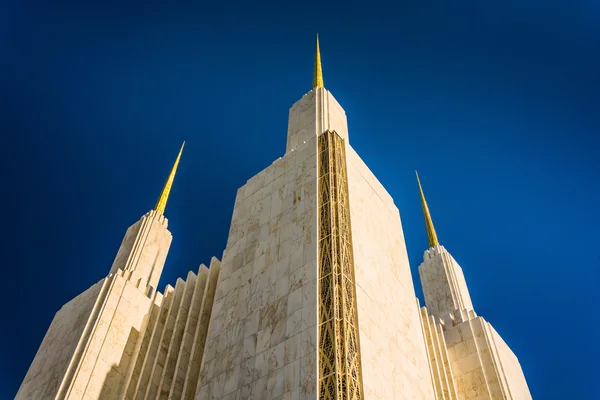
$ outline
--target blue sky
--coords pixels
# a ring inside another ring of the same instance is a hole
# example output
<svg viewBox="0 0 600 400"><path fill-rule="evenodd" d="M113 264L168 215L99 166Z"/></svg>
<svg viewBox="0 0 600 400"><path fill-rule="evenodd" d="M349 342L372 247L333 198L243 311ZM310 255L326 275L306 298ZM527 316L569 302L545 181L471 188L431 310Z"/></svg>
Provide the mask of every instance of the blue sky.
<svg viewBox="0 0 600 400"><path fill-rule="evenodd" d="M595 311L599 302L600 150L600 7L595 0L551 1L429 1L249 4L227 2L187 3L125 0L121 2L59 2L5 0L0 6L0 169L4 189L0 201L4 225L1 232L3 328L0 332L0 398L13 398L56 311L65 303L108 273L126 228L153 206L182 141L188 140L166 213L174 239L161 282L161 287L223 253L237 188L284 153L288 108L311 87L315 32L320 34L325 83L349 115L350 142L394 198L401 214L417 295L423 299L416 270L427 244L414 170L418 168L439 238L463 267L476 311L490 321L519 357L534 399L600 399L597 368L599 323Z"/></svg>

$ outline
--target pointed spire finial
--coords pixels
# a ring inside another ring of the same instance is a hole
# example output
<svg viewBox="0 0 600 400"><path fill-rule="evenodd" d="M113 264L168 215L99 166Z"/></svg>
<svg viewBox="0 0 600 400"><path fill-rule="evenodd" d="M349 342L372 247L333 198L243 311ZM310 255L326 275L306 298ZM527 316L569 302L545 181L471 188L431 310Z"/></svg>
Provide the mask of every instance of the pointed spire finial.
<svg viewBox="0 0 600 400"><path fill-rule="evenodd" d="M439 245L439 244L434 226L431 217L421 184L417 171L415 171L419 187L421 199L422 207L424 215L426 228L428 239L429 248L431 248Z"/></svg>
<svg viewBox="0 0 600 400"><path fill-rule="evenodd" d="M316 50L314 68L313 80L312 84L313 88L324 88L324 84L322 70L320 52L318 35L317 33L316 44Z"/></svg>
<svg viewBox="0 0 600 400"><path fill-rule="evenodd" d="M171 189L175 176L177 169L181 156L185 143L184 141L167 180L160 195L158 200L154 209L160 213L164 214L167 202Z"/></svg>

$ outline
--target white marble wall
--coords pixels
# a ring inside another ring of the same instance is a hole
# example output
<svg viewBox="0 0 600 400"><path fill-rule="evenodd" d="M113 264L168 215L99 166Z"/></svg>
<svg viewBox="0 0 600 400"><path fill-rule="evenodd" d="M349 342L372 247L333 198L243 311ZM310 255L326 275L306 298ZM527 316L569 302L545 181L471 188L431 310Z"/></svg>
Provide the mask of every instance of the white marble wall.
<svg viewBox="0 0 600 400"><path fill-rule="evenodd" d="M190 400L194 398L198 390L199 378L200 370L203 357L210 320L220 272L221 264L219 260L214 257L211 260L208 279L202 298L198 316L197 324L193 338L193 343L189 355L189 360L187 370L185 373L182 391L184 400ZM184 347L184 356L180 357L181 361L178 371L183 370L186 349ZM186 334L184 345L191 340L190 336ZM176 399L181 398L174 395L170 397Z"/></svg>
<svg viewBox="0 0 600 400"><path fill-rule="evenodd" d="M86 341L81 360L75 369L73 379L65 393L67 399L117 399L119 392L128 369L139 333L142 329L146 314L150 311L153 299L149 298L138 288L119 274L111 276L112 282L97 320L93 322L95 326Z"/></svg>
<svg viewBox="0 0 600 400"><path fill-rule="evenodd" d="M227 247L223 256L222 267L207 339L197 399L242 399L251 400L316 399L317 373L316 367L317 269L316 259L317 237L317 204L316 135L312 135L294 149L252 178L238 190L231 225Z"/></svg>
<svg viewBox="0 0 600 400"><path fill-rule="evenodd" d="M433 385L435 399L442 400L458 400L458 395L453 374L450 363L450 360L443 331L443 322L434 316L430 315L426 307L421 307L421 321L423 328Z"/></svg>
<svg viewBox="0 0 600 400"><path fill-rule="evenodd" d="M145 327L155 296L159 302L162 297L149 287L156 288L172 238L167 228L167 219L155 210L149 212L128 229L108 276L64 306L56 315L20 389L17 398L22 399L116 399L121 394L123 385L129 372L133 354L136 350L138 337Z"/></svg>
<svg viewBox="0 0 600 400"><path fill-rule="evenodd" d="M157 292L151 297L125 277L129 275L120 270L106 278L64 306L55 318L18 394L17 399L70 399L74 400L147 399L169 398L178 399L192 399L197 391L197 380L220 267L219 261L213 258L210 271L202 265L197 276L190 271L186 281L179 279L175 288L167 286L165 297Z"/></svg>
<svg viewBox="0 0 600 400"><path fill-rule="evenodd" d="M488 322L481 317L477 317L445 329L445 337L452 370L459 398L468 400L475 399L479 400L486 399L495 400L499 399L526 400L531 398L524 376L517 359Z"/></svg>
<svg viewBox="0 0 600 400"><path fill-rule="evenodd" d="M16 400L27 400L50 399L55 397L58 391L59 383L62 382L70 362L77 349L77 345L100 293L106 283L105 278L64 305L56 314L24 379L16 396Z"/></svg>
<svg viewBox="0 0 600 400"><path fill-rule="evenodd" d="M131 358L138 336L150 307L152 300L123 276L120 270L101 281L67 304L58 312L37 354L17 396L18 399L116 399L128 369Z"/></svg>
<svg viewBox="0 0 600 400"><path fill-rule="evenodd" d="M131 362L122 387L120 393L120 399L132 399L136 398L135 391L141 374L142 366L138 359L142 358L146 354L150 345L151 333L154 330L162 310L165 308L165 298L161 293L157 293L154 297L154 300L149 313L146 317L147 319L143 331L141 331L136 344L133 355L133 359L138 360L138 362ZM170 286L168 286L166 292L169 293Z"/></svg>
<svg viewBox="0 0 600 400"><path fill-rule="evenodd" d="M114 273L120 269L131 274L129 279L145 290L147 286L152 286L152 291L156 291L159 280L165 263L172 239L172 235L168 230L168 220L159 212L151 210L129 228L126 233L113 263L110 273Z"/></svg>
<svg viewBox="0 0 600 400"><path fill-rule="evenodd" d="M442 246L436 246L425 251L423 263L418 267L427 309L432 315L444 321L444 333L454 382L460 399L504 399L525 400L531 398L523 372L515 355L489 323L475 313L462 269L449 252ZM434 376L434 383L440 383Z"/></svg>
<svg viewBox="0 0 600 400"><path fill-rule="evenodd" d="M520 364L516 356L493 327L492 325L488 323L488 327L491 332L491 338L496 349L502 372L505 378L505 383L508 394L507 398L518 400L524 399L525 400L532 398Z"/></svg>
<svg viewBox="0 0 600 400"><path fill-rule="evenodd" d="M352 233L356 278L358 311L363 378L366 399L432 399L434 395L424 339L398 210L387 192L352 148L347 145L347 157Z"/></svg>
<svg viewBox="0 0 600 400"><path fill-rule="evenodd" d="M443 246L436 246L425 251L424 256L424 260L418 269L427 309L431 314L440 318L446 318L447 315L453 314L458 310L474 310L464 275L461 267L452 256Z"/></svg>
<svg viewBox="0 0 600 400"><path fill-rule="evenodd" d="M337 132L340 137L347 141L348 139L348 131L347 120L345 112L330 92L323 88L314 88L292 106L289 113L286 153L288 153L301 145L306 141L313 139L328 130Z"/></svg>
<svg viewBox="0 0 600 400"><path fill-rule="evenodd" d="M178 279L175 288L168 286L165 292L164 300L158 309L153 309L149 316L148 328L141 334L134 354L135 366L131 367L126 382L121 389L121 399L191 399L195 396L201 360L220 267L219 260L212 258L210 269L201 264L197 275L189 271L186 281Z"/></svg>

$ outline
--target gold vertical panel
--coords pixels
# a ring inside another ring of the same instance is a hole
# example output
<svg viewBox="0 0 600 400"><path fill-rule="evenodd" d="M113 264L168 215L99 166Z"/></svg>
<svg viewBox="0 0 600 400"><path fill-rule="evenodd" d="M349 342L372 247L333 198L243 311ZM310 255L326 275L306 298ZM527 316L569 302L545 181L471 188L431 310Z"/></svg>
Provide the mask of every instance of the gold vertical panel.
<svg viewBox="0 0 600 400"><path fill-rule="evenodd" d="M353 257L344 141L334 132L327 131L318 138L319 210L319 290L319 327L318 331L319 367L319 399L331 400L360 400L364 398L362 380Z"/></svg>

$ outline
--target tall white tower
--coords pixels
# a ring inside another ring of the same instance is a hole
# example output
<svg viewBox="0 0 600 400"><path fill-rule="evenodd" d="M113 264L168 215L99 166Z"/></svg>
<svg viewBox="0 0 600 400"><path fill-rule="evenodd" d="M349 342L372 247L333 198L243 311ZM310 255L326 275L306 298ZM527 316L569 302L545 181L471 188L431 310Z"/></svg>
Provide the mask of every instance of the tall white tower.
<svg viewBox="0 0 600 400"><path fill-rule="evenodd" d="M318 37L312 89L293 105L289 112L286 153L238 188L223 262L213 258L210 264L167 287L164 294L155 291L171 241L164 212L181 151L155 208L128 229L108 276L65 305L56 315L17 395L17 399L86 399L286 400L439 399L527 399L531 397L517 359L490 324L475 314L462 270L449 253L439 244L421 188L421 196L430 246L419 269L427 306L420 309L415 294L399 212L391 197L349 143L347 118L343 109L324 86Z"/></svg>
<svg viewBox="0 0 600 400"><path fill-rule="evenodd" d="M155 398L159 388L180 398L176 389L181 392L186 371L195 369L191 376L198 376L199 360L194 367L193 360L201 358L201 350L196 350L196 356L189 356L178 368L184 372L178 375L168 369L175 367L178 355L196 348L202 349L206 330L200 329L203 311L206 329L219 267L216 259L209 275L207 267L201 266L198 276L190 272L187 282L180 279L175 289L168 285L164 296L156 290L172 239L164 212L183 148L182 146L156 206L128 229L108 275L62 307L55 316L26 375L16 396L18 400L80 399ZM192 334L183 347L180 343L186 330ZM190 307L196 312L192 319L186 317ZM144 380L149 376L155 385ZM178 387L172 382L179 377Z"/></svg>
<svg viewBox="0 0 600 400"><path fill-rule="evenodd" d="M350 145L345 112L324 85L317 38L313 87L290 109L286 154L252 178L238 190L207 340L200 382L199 399L433 399L433 388L399 213L391 197Z"/></svg>
<svg viewBox="0 0 600 400"><path fill-rule="evenodd" d="M421 310L437 399L504 399L521 400L532 399L518 359L489 322L475 313L462 269L449 252L439 244L429 210L418 175L417 176L429 245L429 249L425 251L423 263L418 268L426 305Z"/></svg>

